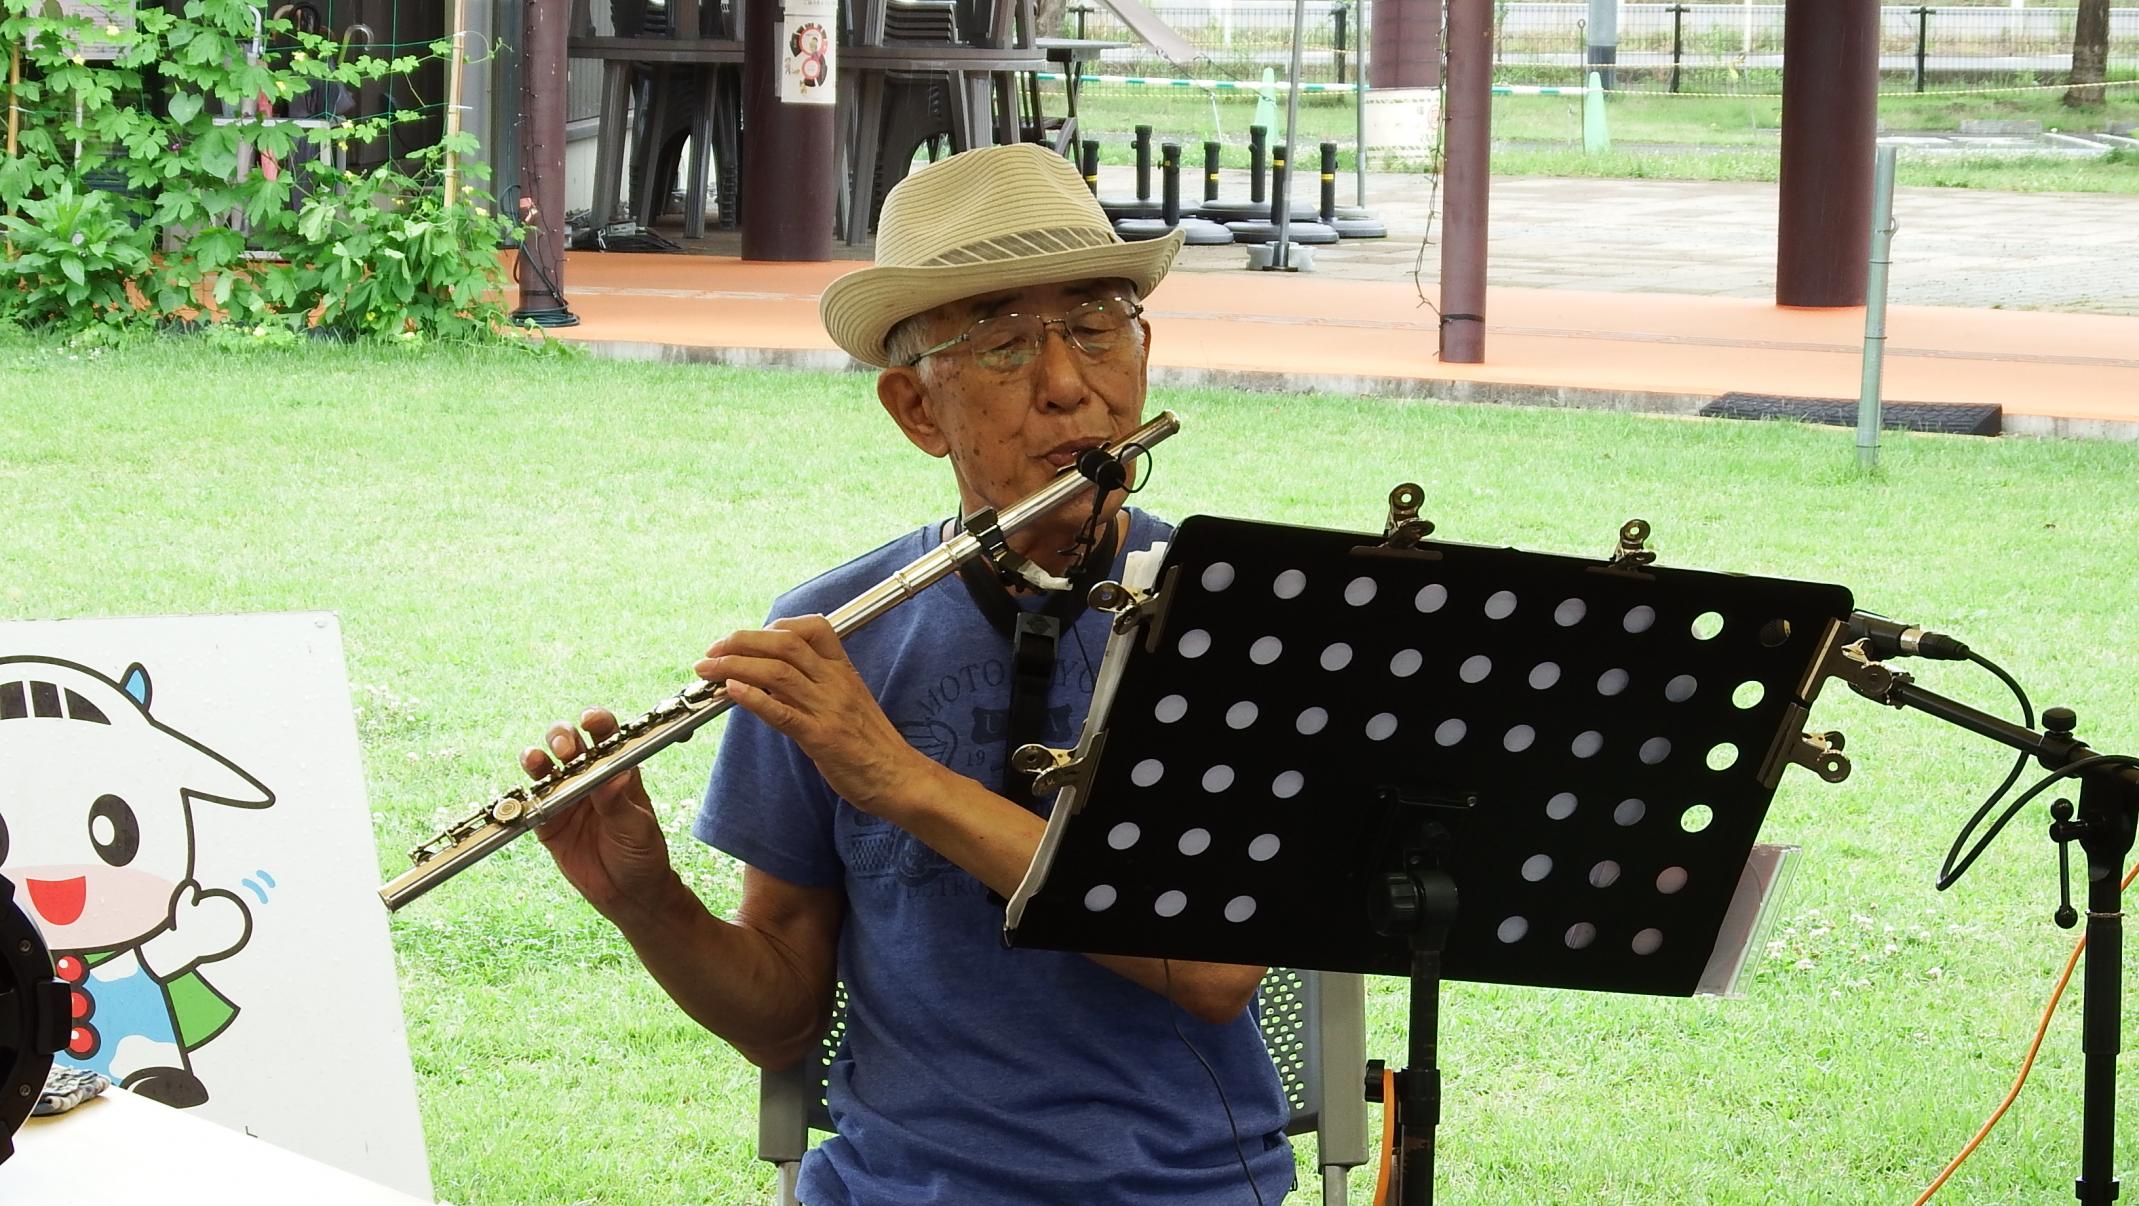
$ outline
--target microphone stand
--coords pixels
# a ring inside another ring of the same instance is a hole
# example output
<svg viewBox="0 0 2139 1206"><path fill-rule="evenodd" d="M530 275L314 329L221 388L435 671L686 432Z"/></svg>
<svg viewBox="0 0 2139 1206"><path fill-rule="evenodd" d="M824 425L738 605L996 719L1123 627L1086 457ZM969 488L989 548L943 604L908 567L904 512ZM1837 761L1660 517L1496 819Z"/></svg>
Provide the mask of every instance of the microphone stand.
<svg viewBox="0 0 2139 1206"><path fill-rule="evenodd" d="M2052 805L2051 839L2059 844L2061 873L2058 925L2069 928L2078 920L2069 899L2068 842L2078 842L2085 856L2088 885L2082 1040L2084 1063L2081 1171L2074 1190L2081 1204L2107 1204L2118 1198L2119 1186L2113 1171L2116 1061L2121 1045L2122 923L2120 877L2139 822L2139 766L2104 761L2078 768L2073 775L2081 786L2076 820L2070 803L2061 799ZM2076 715L2068 708L2049 708L2043 712L2044 731L2037 733L1916 685L1911 676L1868 659L1861 644L1841 647L1830 658L1822 674L1841 678L1858 694L1893 707L1915 709L2028 754L2053 773L2099 756L2075 737Z"/></svg>

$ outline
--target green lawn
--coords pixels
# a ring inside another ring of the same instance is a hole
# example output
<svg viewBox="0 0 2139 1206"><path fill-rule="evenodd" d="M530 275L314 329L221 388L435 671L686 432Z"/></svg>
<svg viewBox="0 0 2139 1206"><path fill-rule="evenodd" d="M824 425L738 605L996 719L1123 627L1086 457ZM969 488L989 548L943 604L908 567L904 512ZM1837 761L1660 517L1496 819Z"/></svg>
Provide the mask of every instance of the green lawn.
<svg viewBox="0 0 2139 1206"><path fill-rule="evenodd" d="M412 843L515 779L514 754L548 722L594 702L637 711L680 685L708 639L757 618L774 592L951 508L947 474L893 436L864 379L465 352L326 347L238 356L173 342L77 353L0 337L0 486L11 534L0 546L0 617L332 609L344 625L383 877ZM1773 805L1765 836L1808 848L1782 921L1740 1000L1663 1000L1457 984L1444 994L1441 1055L1448 1077L1438 1185L1453 1202L1907 1202L1974 1129L2008 1083L2070 935L2051 926L2055 861L2036 810L1952 893L1929 886L1951 835L2006 760L1975 738L1829 690L1812 722L1846 731L1858 773L1837 787L1793 771ZM1651 519L1665 563L1846 582L1864 605L1951 629L2012 668L2041 705L2072 705L2100 749L2139 748L2138 445L1889 436L1879 477L1856 477L1848 431L1561 412L1170 390L1187 428L1159 451L1150 507L1372 530L1396 481L1420 481L1441 537L1600 555L1628 516ZM395 916L392 927L437 1192L458 1204L756 1202L770 1181L751 1156L754 1077L742 1061L671 1009L611 932L565 888L534 843L520 843ZM1962 1202L2061 1201L2076 1169L2080 1065L2075 1011L2067 1010L2020 1105L1941 1199ZM691 845L684 831L715 744L703 739L655 761L648 778L688 878L716 909L736 902L738 868ZM1371 996L1373 1054L1401 1057L1402 992L1378 981ZM1967 668L1915 666L1932 687L2003 710L1996 684ZM2126 1120L2117 1163L2139 1169L2139 1136Z"/></svg>

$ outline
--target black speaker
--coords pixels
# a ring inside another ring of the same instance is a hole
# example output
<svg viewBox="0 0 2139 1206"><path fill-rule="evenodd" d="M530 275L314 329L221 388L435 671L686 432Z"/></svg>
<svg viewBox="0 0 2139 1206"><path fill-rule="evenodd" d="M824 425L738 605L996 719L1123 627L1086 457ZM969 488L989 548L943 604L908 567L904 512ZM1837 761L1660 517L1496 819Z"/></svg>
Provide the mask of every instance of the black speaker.
<svg viewBox="0 0 2139 1206"><path fill-rule="evenodd" d="M55 1054L67 1040L70 1016L68 988L54 976L49 951L30 919L14 904L15 884L0 876L0 1163L13 1154L12 1136L34 1107Z"/></svg>

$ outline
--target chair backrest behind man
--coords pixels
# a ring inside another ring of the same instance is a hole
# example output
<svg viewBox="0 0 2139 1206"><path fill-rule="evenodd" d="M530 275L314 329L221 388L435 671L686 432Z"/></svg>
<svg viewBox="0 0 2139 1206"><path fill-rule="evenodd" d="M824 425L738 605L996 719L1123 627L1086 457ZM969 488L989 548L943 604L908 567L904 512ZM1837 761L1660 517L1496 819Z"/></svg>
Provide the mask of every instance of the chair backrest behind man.
<svg viewBox="0 0 2139 1206"><path fill-rule="evenodd" d="M1315 1132L1325 1206L1345 1206L1347 1169L1366 1162L1364 984L1359 975L1272 968L1258 990L1260 1025L1292 1112L1285 1131L1292 1136ZM843 1041L846 997L840 986L830 1026L814 1057L782 1072L761 1074L758 1155L778 1168L777 1206L797 1206L794 1192L800 1161L810 1142L809 1131L832 1131L824 1099L827 1066ZM1183 1092L1207 1091L1208 1085L1184 1085Z"/></svg>

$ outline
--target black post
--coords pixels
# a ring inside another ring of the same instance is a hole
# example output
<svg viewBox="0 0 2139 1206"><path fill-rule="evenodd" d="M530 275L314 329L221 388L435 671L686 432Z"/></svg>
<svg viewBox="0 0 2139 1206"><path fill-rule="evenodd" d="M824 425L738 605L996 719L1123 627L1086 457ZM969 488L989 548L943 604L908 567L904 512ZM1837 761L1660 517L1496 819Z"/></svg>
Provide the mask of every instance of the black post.
<svg viewBox="0 0 2139 1206"><path fill-rule="evenodd" d="M1335 213L1337 146L1334 142L1322 142L1320 146L1320 183L1319 218L1322 223L1329 224L1334 221Z"/></svg>
<svg viewBox="0 0 2139 1206"><path fill-rule="evenodd" d="M1083 40L1087 39L1087 14L1091 11L1088 6L1080 4L1073 9L1076 21L1076 39ZM1076 67L1073 62L1072 67Z"/></svg>
<svg viewBox="0 0 2139 1206"><path fill-rule="evenodd" d="M1177 143L1167 142L1161 146L1162 172L1162 219L1168 228L1179 225L1181 216L1180 176L1181 146Z"/></svg>
<svg viewBox="0 0 2139 1206"><path fill-rule="evenodd" d="M1082 173L1089 189L1096 195L1098 183L1099 143L1095 140L1083 140L1081 147L1081 163Z"/></svg>
<svg viewBox="0 0 2139 1206"><path fill-rule="evenodd" d="M1280 144L1273 151L1270 167L1270 221L1274 224L1280 222L1280 215L1288 210L1287 168L1288 148Z"/></svg>
<svg viewBox="0 0 2139 1206"><path fill-rule="evenodd" d="M1423 824L1401 845L1401 867L1380 872L1378 887L1368 901L1369 918L1376 932L1406 939L1411 951L1407 1065L1395 1075L1395 1101L1383 1101L1385 1110L1392 1111L1398 1134L1397 1200L1404 1206L1429 1206L1433 1199L1434 1131L1439 1121L1441 1090L1437 1057L1438 1005L1443 953L1460 900L1455 880L1441 865L1449 845L1449 834L1440 824ZM1380 1099L1379 1084L1367 1085L1369 1099Z"/></svg>
<svg viewBox="0 0 2139 1206"><path fill-rule="evenodd" d="M1681 65L1683 45L1683 17L1691 9L1682 3L1668 8L1673 15L1672 67L1669 92L1676 93L1680 91L1681 83Z"/></svg>
<svg viewBox="0 0 2139 1206"><path fill-rule="evenodd" d="M1335 67L1335 81L1340 84L1346 82L1346 69L1347 27L1348 7L1341 3L1332 6L1331 13L1333 24L1333 48Z"/></svg>
<svg viewBox="0 0 2139 1206"><path fill-rule="evenodd" d="M1203 198L1206 202L1216 201L1219 195L1219 191L1222 145L1215 141L1207 141L1203 143L1204 155L1204 175Z"/></svg>
<svg viewBox="0 0 2139 1206"><path fill-rule="evenodd" d="M1152 141L1153 126L1148 125L1136 125L1135 132L1136 197L1140 201L1148 201L1151 193Z"/></svg>
<svg viewBox="0 0 2139 1206"><path fill-rule="evenodd" d="M1250 126L1250 161L1251 181L1250 203L1259 204L1266 200L1265 179L1268 131L1264 126Z"/></svg>
<svg viewBox="0 0 2139 1206"><path fill-rule="evenodd" d="M1920 6L1913 11L1919 17L1919 34L1916 57L1915 91L1921 93L1925 91L1928 35L1928 17L1937 11L1927 6Z"/></svg>

